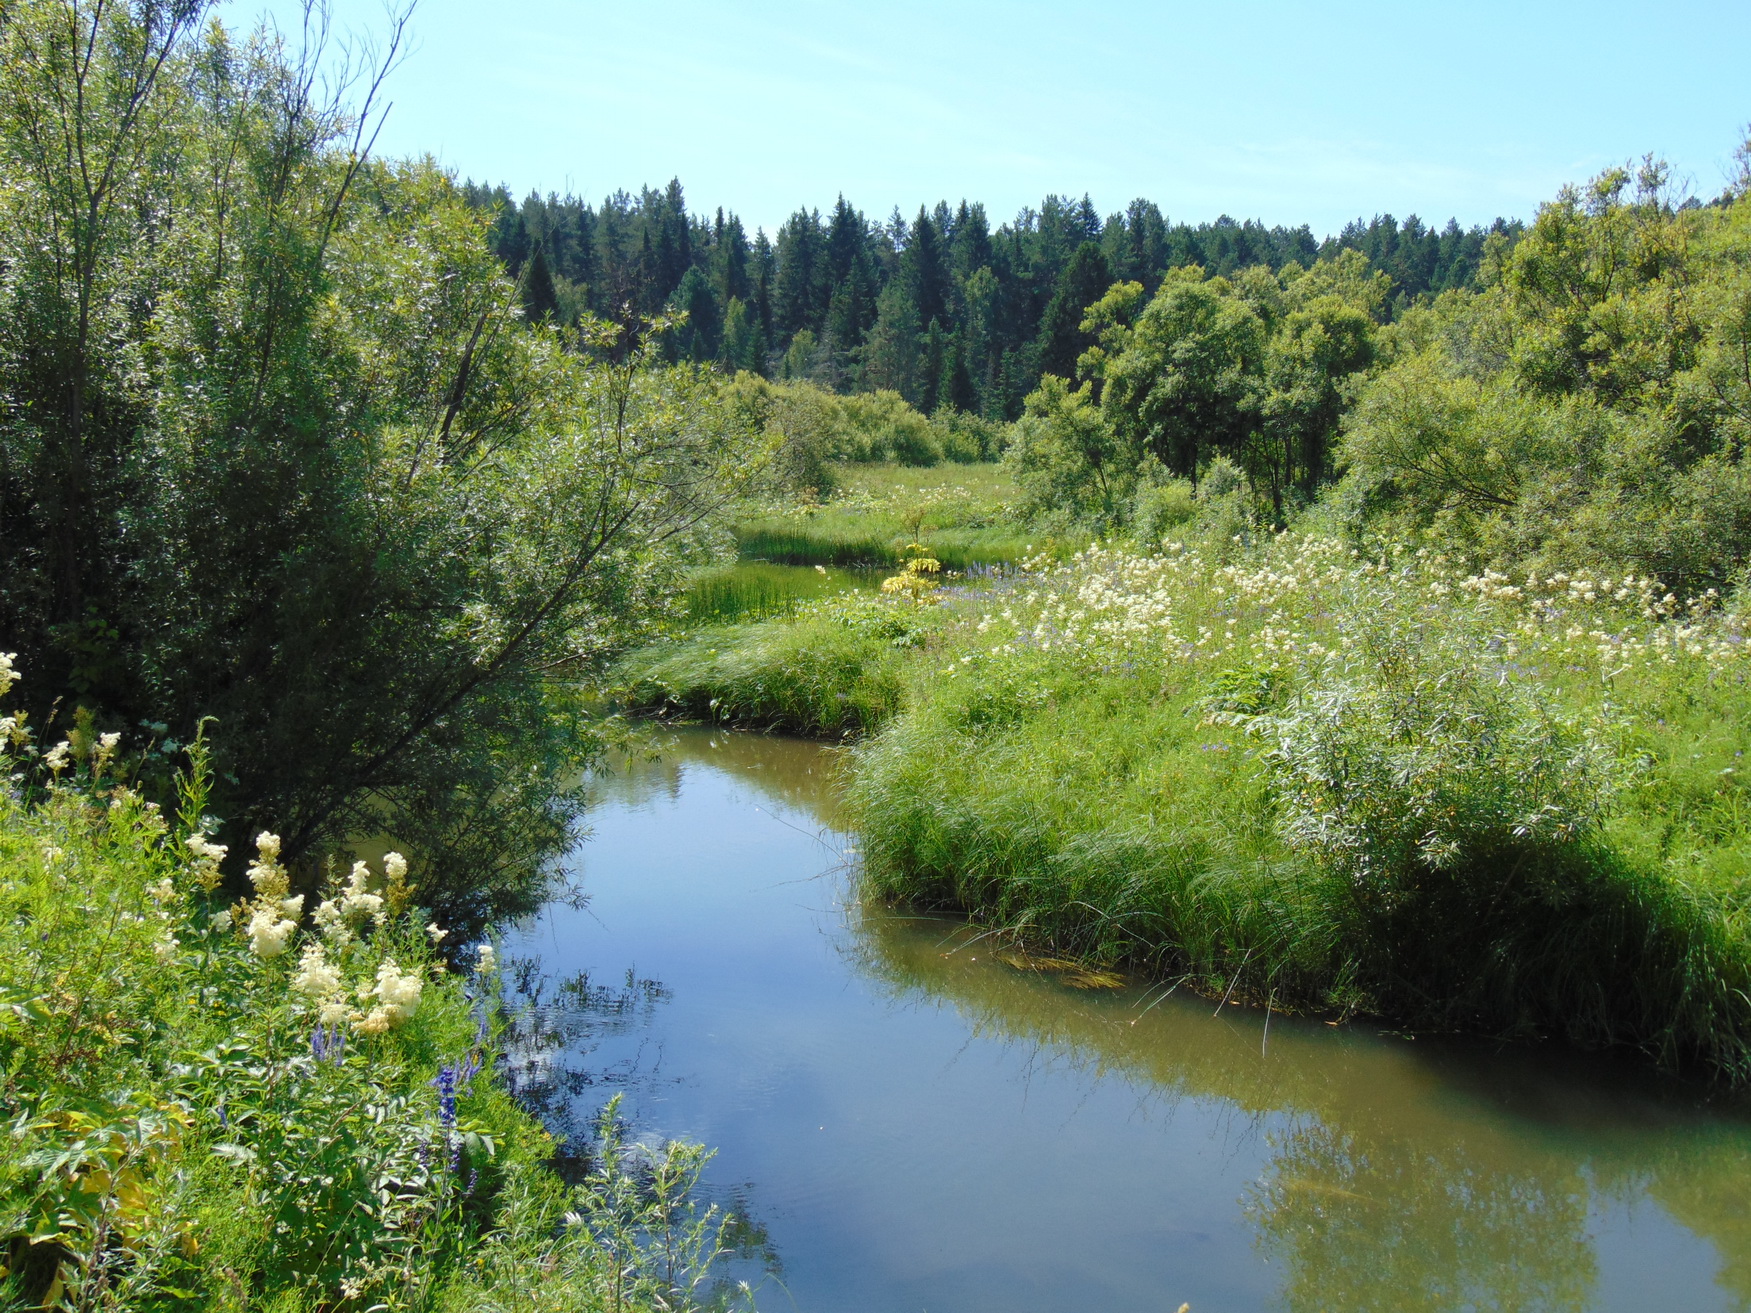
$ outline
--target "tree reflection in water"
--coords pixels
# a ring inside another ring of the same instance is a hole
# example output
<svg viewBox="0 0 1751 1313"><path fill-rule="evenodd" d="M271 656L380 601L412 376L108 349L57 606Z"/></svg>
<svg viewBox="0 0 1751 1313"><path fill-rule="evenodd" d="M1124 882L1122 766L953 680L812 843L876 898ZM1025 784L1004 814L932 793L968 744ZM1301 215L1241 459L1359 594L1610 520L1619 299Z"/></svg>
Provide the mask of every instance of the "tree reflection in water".
<svg viewBox="0 0 1751 1313"><path fill-rule="evenodd" d="M1033 1048L1043 1063L1126 1080L1159 1105L1212 1101L1229 1113L1230 1135L1262 1135L1270 1163L1241 1200L1261 1251L1284 1273L1279 1298L1296 1313L1330 1310L1585 1309L1596 1297L1600 1258L1590 1233L1600 1209L1651 1199L1688 1230L1713 1242L1723 1264L1716 1280L1745 1308L1751 1308L1751 1128L1730 1110L1709 1107L1698 1095L1608 1059L1460 1042L1418 1042L1276 1014L1266 1035L1261 1012L1229 1007L1212 1016L1213 1002L1135 986L1113 991L1077 991L1050 973L1012 969L973 929L942 918L865 906L847 944L859 968L886 982L897 997L951 1003L976 1033Z"/></svg>

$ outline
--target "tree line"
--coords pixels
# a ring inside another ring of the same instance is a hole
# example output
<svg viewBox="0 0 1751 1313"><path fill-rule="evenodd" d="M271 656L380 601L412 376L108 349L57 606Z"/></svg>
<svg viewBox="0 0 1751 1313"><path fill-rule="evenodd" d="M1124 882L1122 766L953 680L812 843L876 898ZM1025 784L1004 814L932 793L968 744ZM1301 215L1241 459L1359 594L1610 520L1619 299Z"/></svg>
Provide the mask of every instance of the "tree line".
<svg viewBox="0 0 1751 1313"><path fill-rule="evenodd" d="M678 179L663 188L615 192L593 206L574 196L531 194L519 204L504 187L463 184L469 204L494 213L491 244L520 287L526 316L568 325L587 313L605 317L685 312L685 322L668 339L669 356L777 378L813 381L842 392L890 389L927 414L946 407L1004 421L1016 419L1043 375L1068 376L1093 339L1080 328L1085 312L1114 282L1133 281L1151 295L1171 271L1195 266L1220 277L1262 265L1275 273L1357 250L1392 283L1376 312L1387 319L1433 294L1474 285L1490 237L1512 242L1522 226L1506 218L1470 229L1381 215L1320 240L1307 227L1266 226L1256 221L1171 222L1147 199L1103 218L1089 199L1053 195L994 228L982 204L962 200L874 221L840 196L828 213L800 208L771 237L720 208L709 217L690 213Z"/></svg>

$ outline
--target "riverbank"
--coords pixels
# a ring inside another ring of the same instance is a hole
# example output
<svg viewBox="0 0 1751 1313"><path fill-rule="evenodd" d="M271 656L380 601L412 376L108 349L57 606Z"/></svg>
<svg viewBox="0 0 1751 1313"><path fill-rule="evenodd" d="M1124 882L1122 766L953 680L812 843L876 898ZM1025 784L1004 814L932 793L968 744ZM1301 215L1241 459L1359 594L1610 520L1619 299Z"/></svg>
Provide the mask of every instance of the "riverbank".
<svg viewBox="0 0 1751 1313"><path fill-rule="evenodd" d="M249 900L232 904L220 882L220 850L191 826L206 804L202 757L183 791L185 821L171 824L116 777L123 744L80 735L39 760L23 739L8 742L8 766L26 768L0 796L0 889L11 912L0 925L0 995L7 1078L1 1097L13 1134L0 1138L0 1211L6 1220L4 1292L23 1307L232 1310L698 1308L707 1298L724 1215L696 1203L690 1192L706 1155L694 1146L626 1144L611 1113L572 1155L589 1166L583 1180L569 1183L548 1166L556 1142L512 1097L503 1078L497 968L489 945L455 948L422 910L405 862L393 854L314 895L291 895L275 835L256 840Z"/></svg>
<svg viewBox="0 0 1751 1313"><path fill-rule="evenodd" d="M1636 1047L1660 1066L1742 1084L1751 1076L1751 950L1742 922L1751 844L1738 747L1750 729L1743 620L1718 598L1676 599L1642 578L1470 576L1437 556L1387 546L1363 553L1330 538L1278 535L1246 549L1231 542L1171 545L1156 556L1106 547L923 607L865 599L856 621L825 603L796 618L702 635L626 667L635 703L818 732L863 732L850 791L873 892L970 913L1053 951L1187 981L1208 993L1302 1008L1380 1014L1406 1026ZM886 613L905 633L890 637L870 617ZM864 695L875 669L883 696Z"/></svg>
<svg viewBox="0 0 1751 1313"><path fill-rule="evenodd" d="M855 837L835 784L848 753L788 736L696 728L653 732L661 754L632 753L594 787L590 835L576 851L588 874L589 906L556 900L500 941L507 976L542 1002L541 1028L568 1038L539 1071L558 1109L582 1124L614 1093L637 1127L714 1146L702 1188L747 1218L753 1246L740 1266L765 1306L854 1313L923 1308L985 1313L1040 1309L1155 1313L1181 1304L1233 1313L1375 1308L1635 1309L1656 1293L1673 1309L1730 1313L1751 1289L1751 1241L1742 1200L1751 1139L1744 1103L1659 1078L1611 1055L1387 1033L1361 1019L1345 1026L1209 1000L1133 977L1107 988L1010 949L972 923L860 896Z"/></svg>

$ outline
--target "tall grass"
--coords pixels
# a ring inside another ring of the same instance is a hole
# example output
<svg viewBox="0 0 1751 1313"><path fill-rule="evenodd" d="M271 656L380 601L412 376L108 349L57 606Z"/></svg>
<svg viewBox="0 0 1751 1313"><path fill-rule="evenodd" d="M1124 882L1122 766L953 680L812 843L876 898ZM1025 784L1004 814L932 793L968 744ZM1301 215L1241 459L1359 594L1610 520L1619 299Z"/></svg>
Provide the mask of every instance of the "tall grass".
<svg viewBox="0 0 1751 1313"><path fill-rule="evenodd" d="M1016 490L1000 465L986 464L927 469L888 465L835 467L839 493L824 505L777 508L746 519L735 528L740 557L783 564L852 567L891 567L911 540L926 539L934 556L952 571L1015 562L1046 545L1013 520L1009 512Z"/></svg>
<svg viewBox="0 0 1751 1313"><path fill-rule="evenodd" d="M1709 599L1681 607L1646 580L1468 578L1439 561L1390 550L1363 557L1332 541L1282 537L1228 566L1179 546L1156 558L1103 549L960 602L907 670L906 711L858 751L852 796L874 892L969 911L1063 951L1191 979L1210 993L1393 1016L1408 1024L1639 1046L1669 1068L1701 1068L1735 1082L1751 1078L1751 949L1743 919L1751 839L1735 755L1750 720L1743 625Z"/></svg>
<svg viewBox="0 0 1751 1313"><path fill-rule="evenodd" d="M880 582L880 572L791 566L758 561L744 561L705 572L693 580L683 596L686 623L697 626L766 619L790 614L801 602L849 591L874 589Z"/></svg>
<svg viewBox="0 0 1751 1313"><path fill-rule="evenodd" d="M905 652L923 638L934 618L932 609L871 595L843 594L836 598L804 605L790 617L737 626L710 627L674 641L656 644L631 654L610 674L610 690L633 711L825 736L854 736L890 719L899 710L902 688L900 673Z"/></svg>

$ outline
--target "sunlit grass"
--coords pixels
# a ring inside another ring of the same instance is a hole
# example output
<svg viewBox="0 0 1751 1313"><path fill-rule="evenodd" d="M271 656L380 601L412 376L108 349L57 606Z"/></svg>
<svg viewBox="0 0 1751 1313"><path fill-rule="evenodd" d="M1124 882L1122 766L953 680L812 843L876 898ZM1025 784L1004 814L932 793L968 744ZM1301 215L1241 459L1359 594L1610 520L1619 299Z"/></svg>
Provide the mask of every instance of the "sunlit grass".
<svg viewBox="0 0 1751 1313"><path fill-rule="evenodd" d="M935 607L871 598L809 603L795 619L718 630L639 661L637 701L701 716L868 737L855 755L852 790L872 893L966 911L1015 931L1045 954L1189 979L1195 989L1281 1005L1384 1014L1410 1025L1640 1046L1665 1065L1751 1079L1751 797L1740 775L1751 722L1745 621L1719 598L1675 599L1647 578L1474 576L1437 556L1286 534L1256 544L1186 541L1150 555L1108 545L1057 563L1041 555L1007 577L948 585ZM874 616L883 606L910 626L900 646L839 607Z"/></svg>
<svg viewBox="0 0 1751 1313"><path fill-rule="evenodd" d="M764 561L743 561L700 574L690 585L684 597L685 619L691 625L706 625L765 619L789 614L799 602L849 591L871 590L880 583L880 571L774 564Z"/></svg>
<svg viewBox="0 0 1751 1313"><path fill-rule="evenodd" d="M839 491L824 504L773 508L747 518L735 530L742 559L796 565L883 567L896 563L908 541L923 541L948 570L956 570L1010 563L1041 550L1058 551L1067 544L1051 542L1016 522L1010 511L1017 490L1002 464L987 463L923 468L892 465L845 465L834 468Z"/></svg>

